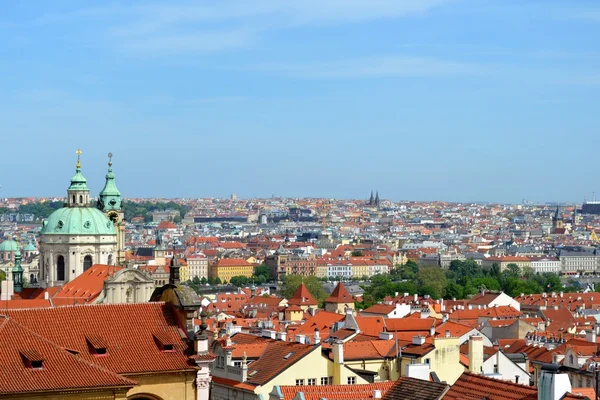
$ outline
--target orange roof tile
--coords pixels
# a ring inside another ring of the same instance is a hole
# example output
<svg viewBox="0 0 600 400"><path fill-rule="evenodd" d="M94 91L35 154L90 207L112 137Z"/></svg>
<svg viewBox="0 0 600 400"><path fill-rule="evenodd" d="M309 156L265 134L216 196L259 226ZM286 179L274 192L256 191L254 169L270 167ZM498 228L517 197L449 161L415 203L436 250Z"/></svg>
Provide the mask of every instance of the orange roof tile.
<svg viewBox="0 0 600 400"><path fill-rule="evenodd" d="M347 304L354 303L354 300L341 281L340 281L329 297L327 297L325 301L326 303Z"/></svg>
<svg viewBox="0 0 600 400"><path fill-rule="evenodd" d="M112 388L116 387L127 388L133 387L136 383L100 366L95 363L70 353L61 347L18 323L10 318L0 316L0 343L10 343L9 346L0 346L0 358L2 365L0 372L0 395L18 394L22 395L29 392L46 392L58 390L74 390L88 388ZM31 365L31 361L41 361L41 368L36 368Z"/></svg>
<svg viewBox="0 0 600 400"><path fill-rule="evenodd" d="M288 301L288 305L294 305L305 306L318 305L318 303L311 294L306 286L302 282L294 294Z"/></svg>
<svg viewBox="0 0 600 400"><path fill-rule="evenodd" d="M76 351L80 357L117 373L136 373L193 369L185 353L189 349L189 344L178 326L170 308L164 303L154 303L120 304L100 304L14 310L4 310L3 313L13 320L59 346ZM89 341L92 337L94 341L105 341L107 355L98 357L90 352ZM155 341L155 334L170 338L175 352L162 352Z"/></svg>

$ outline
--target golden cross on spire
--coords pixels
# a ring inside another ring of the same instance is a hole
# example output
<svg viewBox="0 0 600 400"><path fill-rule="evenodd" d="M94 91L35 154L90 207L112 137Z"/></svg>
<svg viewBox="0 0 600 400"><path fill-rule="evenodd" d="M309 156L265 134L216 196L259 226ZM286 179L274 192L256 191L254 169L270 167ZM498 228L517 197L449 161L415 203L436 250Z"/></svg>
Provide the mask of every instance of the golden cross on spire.
<svg viewBox="0 0 600 400"><path fill-rule="evenodd" d="M112 152L109 152L108 155L109 161L108 165L110 166L108 167L112 166L112 159L113 155Z"/></svg>
<svg viewBox="0 0 600 400"><path fill-rule="evenodd" d="M83 152L79 149L78 148L76 152L78 159L77 157L77 161L76 168L81 168L80 157L80 156L82 153Z"/></svg>

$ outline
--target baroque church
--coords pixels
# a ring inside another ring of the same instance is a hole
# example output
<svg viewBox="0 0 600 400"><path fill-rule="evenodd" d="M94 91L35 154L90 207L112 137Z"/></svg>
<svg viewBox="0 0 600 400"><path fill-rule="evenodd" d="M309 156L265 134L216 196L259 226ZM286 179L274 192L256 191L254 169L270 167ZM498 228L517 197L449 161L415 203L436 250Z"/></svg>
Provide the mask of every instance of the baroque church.
<svg viewBox="0 0 600 400"><path fill-rule="evenodd" d="M61 285L72 280L96 264L115 265L123 265L125 260L124 241L125 223L120 194L115 183L115 176L112 169L112 154L109 153L108 171L104 187L99 195L97 206L92 205L86 178L82 174L80 157L82 152L78 149L75 175L71 178L70 185L67 190L67 198L63 207L53 212L44 222L40 234L40 274L39 281L41 285L47 287Z"/></svg>

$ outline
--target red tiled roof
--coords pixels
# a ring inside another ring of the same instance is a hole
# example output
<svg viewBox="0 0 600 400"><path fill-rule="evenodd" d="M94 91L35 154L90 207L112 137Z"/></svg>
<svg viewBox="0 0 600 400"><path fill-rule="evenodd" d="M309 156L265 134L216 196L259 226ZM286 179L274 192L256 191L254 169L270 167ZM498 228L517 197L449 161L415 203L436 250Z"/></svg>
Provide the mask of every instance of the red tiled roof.
<svg viewBox="0 0 600 400"><path fill-rule="evenodd" d="M247 261L243 259L233 258L222 258L224 259L219 259L216 263L217 268L218 267L222 267L241 266L251 266L253 265L247 262Z"/></svg>
<svg viewBox="0 0 600 400"><path fill-rule="evenodd" d="M295 398L299 392L302 392L304 400L319 400L325 398L329 400L368 400L373 399L373 391L380 390L383 395L396 383L392 381L380 382L368 384L344 385L295 386L280 386L281 393L286 400Z"/></svg>
<svg viewBox="0 0 600 400"><path fill-rule="evenodd" d="M338 284L329 297L326 298L325 302L330 303L345 304L354 303L354 300L345 287L341 281Z"/></svg>
<svg viewBox="0 0 600 400"><path fill-rule="evenodd" d="M442 398L446 399L445 395L448 391L449 387L447 384L434 382L404 376L399 378L383 397L383 400L437 400Z"/></svg>
<svg viewBox="0 0 600 400"><path fill-rule="evenodd" d="M464 372L445 395L443 400L479 400L483 399L490 400L538 400L537 388L513 383Z"/></svg>
<svg viewBox="0 0 600 400"><path fill-rule="evenodd" d="M318 303L311 294L306 286L302 282L294 294L288 301L288 305L294 305L305 306L318 305Z"/></svg>
<svg viewBox="0 0 600 400"><path fill-rule="evenodd" d="M248 383L259 385L265 384L312 351L316 350L320 351L320 346L291 342L273 341L268 345L263 354L259 359L248 366Z"/></svg>
<svg viewBox="0 0 600 400"><path fill-rule="evenodd" d="M53 296L53 300L59 298L70 298L81 299L81 303L86 302L90 302L96 298L101 293L104 286L104 281L111 275L123 269L124 267L95 264L71 281L62 286L62 288Z"/></svg>
<svg viewBox="0 0 600 400"><path fill-rule="evenodd" d="M133 387L136 383L90 361L72 354L58 345L19 324L10 318L0 316L0 342L8 345L0 346L0 358L2 366L0 370L0 395L22 394L29 392L47 392L57 390L74 390L88 388L116 387L127 388ZM31 368L30 361L42 361L41 368Z"/></svg>
<svg viewBox="0 0 600 400"><path fill-rule="evenodd" d="M181 329L177 326L175 318L166 303L155 303L119 304L100 304L17 310L4 310L4 314L13 320L58 345L77 352L79 357L99 365L117 373L138 373L162 371L185 370L192 369L185 353L189 347ZM93 341L104 341L106 346L106 355L99 357L90 352L89 341L93 336ZM156 333L172 341L174 352L162 352L154 340Z"/></svg>

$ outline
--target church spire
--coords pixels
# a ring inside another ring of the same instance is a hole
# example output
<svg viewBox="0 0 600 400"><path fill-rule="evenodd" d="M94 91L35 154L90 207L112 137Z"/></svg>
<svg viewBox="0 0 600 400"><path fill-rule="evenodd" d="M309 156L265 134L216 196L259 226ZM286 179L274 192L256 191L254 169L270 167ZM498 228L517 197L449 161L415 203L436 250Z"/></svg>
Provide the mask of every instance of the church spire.
<svg viewBox="0 0 600 400"><path fill-rule="evenodd" d="M76 169L76 173L71 179L70 185L67 191L67 207L80 207L89 205L89 189L87 186L87 182L86 178L82 175L81 170L81 161L80 157L82 152L79 148L76 152L77 156Z"/></svg>
<svg viewBox="0 0 600 400"><path fill-rule="evenodd" d="M14 292L17 293L21 292L23 287L23 269L21 265L21 255L20 250L17 244L17 249L14 255L15 260L15 264L12 270L13 281L14 287Z"/></svg>
<svg viewBox="0 0 600 400"><path fill-rule="evenodd" d="M372 191L371 189L371 193L370 197L368 205L369 203L369 205L373 205L374 201L373 189Z"/></svg>
<svg viewBox="0 0 600 400"><path fill-rule="evenodd" d="M379 194L377 189L375 200L375 205L378 206L379 206L380 200Z"/></svg>
<svg viewBox="0 0 600 400"><path fill-rule="evenodd" d="M121 210L121 195L115 184L115 175L112 169L112 153L108 153L109 160L108 165L108 171L106 175L106 179L104 187L101 191L99 195L98 207L101 211L106 212L113 210Z"/></svg>

